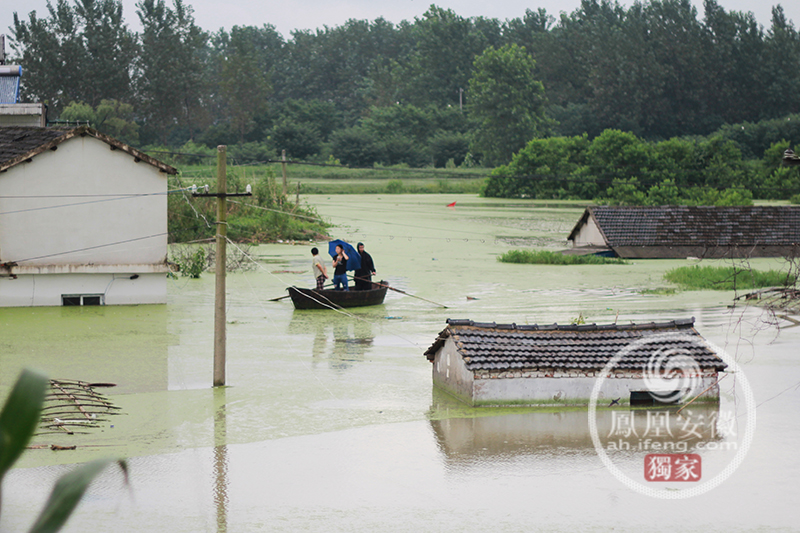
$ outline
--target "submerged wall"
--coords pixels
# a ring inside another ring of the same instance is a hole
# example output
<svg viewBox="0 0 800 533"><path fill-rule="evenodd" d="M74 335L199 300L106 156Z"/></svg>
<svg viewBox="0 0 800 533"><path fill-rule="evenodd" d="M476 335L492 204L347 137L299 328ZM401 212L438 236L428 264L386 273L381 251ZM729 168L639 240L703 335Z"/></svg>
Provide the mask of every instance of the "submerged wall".
<svg viewBox="0 0 800 533"><path fill-rule="evenodd" d="M633 259L684 259L688 257L694 257L710 259L771 257L795 257L799 254L797 247L789 246L761 245L751 246L624 246L616 246L612 248L619 257Z"/></svg>
<svg viewBox="0 0 800 533"><path fill-rule="evenodd" d="M588 405L599 372L548 370L521 372L482 373L474 375L473 405L532 404L561 404ZM628 403L631 391L644 391L648 389L640 373L620 372L613 377L605 378L598 397L603 400L619 399L621 403ZM717 372L709 371L697 380L689 394L692 398L717 381ZM714 399L719 397L719 389L716 385L703 394L702 398Z"/></svg>
<svg viewBox="0 0 800 533"><path fill-rule="evenodd" d="M473 373L467 369L462 357L458 352L452 338L448 338L444 345L436 354L432 363L433 383L453 395L469 403L473 403Z"/></svg>
<svg viewBox="0 0 800 533"><path fill-rule="evenodd" d="M49 306L62 306L62 295L102 295L103 305L160 304L166 304L166 273L87 273L19 275L15 278L9 277L0 277L0 307Z"/></svg>
<svg viewBox="0 0 800 533"><path fill-rule="evenodd" d="M575 235L573 242L573 247L592 246L606 246L608 245L602 233L594 220L590 215Z"/></svg>

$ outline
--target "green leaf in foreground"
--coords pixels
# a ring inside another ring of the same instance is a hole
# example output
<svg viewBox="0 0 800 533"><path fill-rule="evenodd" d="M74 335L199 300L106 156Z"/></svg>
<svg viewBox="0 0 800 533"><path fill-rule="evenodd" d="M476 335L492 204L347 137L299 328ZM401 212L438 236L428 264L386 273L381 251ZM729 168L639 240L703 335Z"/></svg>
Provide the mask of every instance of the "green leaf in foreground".
<svg viewBox="0 0 800 533"><path fill-rule="evenodd" d="M38 424L46 390L49 382L45 376L30 370L25 369L21 374L11 392L0 415L0 481L22 453L30 440Z"/></svg>
<svg viewBox="0 0 800 533"><path fill-rule="evenodd" d="M80 501L87 488L96 476L111 463L116 461L112 459L99 459L83 465L61 477L56 484L42 512L30 530L30 533L53 533L59 531ZM127 463L122 460L116 460L120 467L127 483Z"/></svg>
<svg viewBox="0 0 800 533"><path fill-rule="evenodd" d="M797 279L796 275L775 270L763 271L731 266L702 266L696 265L675 268L665 273L664 279L670 282L678 284L684 289L697 290L746 290L766 287L787 286L794 284Z"/></svg>
<svg viewBox="0 0 800 533"><path fill-rule="evenodd" d="M546 251L542 250L511 250L499 256L497 261L508 263L542 264L555 265L570 265L589 264L593 265L610 264L629 264L624 259L618 258L603 257L595 255L565 255L559 252Z"/></svg>

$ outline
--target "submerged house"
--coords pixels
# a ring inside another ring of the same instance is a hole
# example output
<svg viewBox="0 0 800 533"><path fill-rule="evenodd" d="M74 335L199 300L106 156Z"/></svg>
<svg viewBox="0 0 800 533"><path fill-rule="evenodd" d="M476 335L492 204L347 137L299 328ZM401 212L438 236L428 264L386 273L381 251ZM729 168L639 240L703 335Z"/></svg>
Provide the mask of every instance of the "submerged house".
<svg viewBox="0 0 800 533"><path fill-rule="evenodd" d="M605 253L625 258L684 258L689 257L712 258L786 257L796 257L800 251L800 206L735 206L729 207L681 206L628 207L596 206L587 208L569 235L573 248L566 253Z"/></svg>
<svg viewBox="0 0 800 533"><path fill-rule="evenodd" d="M16 126L0 128L0 307L166 303L167 245L167 175L178 173L175 169L119 141L85 126L67 129Z"/></svg>
<svg viewBox="0 0 800 533"><path fill-rule="evenodd" d="M693 318L659 323L594 325L528 325L480 323L469 320L447 320L447 326L424 354L432 364L433 384L471 405L539 404L588 405L595 383L605 366L622 350L627 350L611 369L611 374L604 382L598 398L626 403L647 397L652 405L652 382L645 383L645 366L655 356L678 353L692 359L695 375L690 376L691 389L684 392L710 400L719 399L718 374L727 366L696 331ZM672 380L664 380L660 386L683 388Z"/></svg>

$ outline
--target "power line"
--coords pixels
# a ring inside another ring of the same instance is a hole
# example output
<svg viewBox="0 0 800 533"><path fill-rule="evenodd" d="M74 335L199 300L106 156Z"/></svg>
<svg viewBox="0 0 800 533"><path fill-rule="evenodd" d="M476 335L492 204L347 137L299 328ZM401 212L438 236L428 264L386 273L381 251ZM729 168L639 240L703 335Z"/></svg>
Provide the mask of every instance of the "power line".
<svg viewBox="0 0 800 533"><path fill-rule="evenodd" d="M0 199L26 199L49 198L91 197L102 197L103 199L49 206L45 206L8 211L0 212L0 215L5 215L44 210L78 206L120 200L162 195L188 190L189 189L176 189L163 192L119 195L78 195L72 196L68 195L62 196L0 196Z"/></svg>
<svg viewBox="0 0 800 533"><path fill-rule="evenodd" d="M45 255L19 260L8 261L14 263L19 263L52 257L70 254L112 246L153 238L169 235L167 232L141 237L129 239L121 241L77 249Z"/></svg>

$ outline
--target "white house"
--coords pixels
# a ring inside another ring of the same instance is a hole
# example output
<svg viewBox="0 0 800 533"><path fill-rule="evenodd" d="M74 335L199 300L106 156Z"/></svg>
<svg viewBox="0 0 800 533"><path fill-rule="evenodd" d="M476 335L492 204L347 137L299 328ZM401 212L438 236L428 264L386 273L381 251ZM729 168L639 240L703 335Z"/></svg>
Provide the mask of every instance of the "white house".
<svg viewBox="0 0 800 533"><path fill-rule="evenodd" d="M568 253L600 253L633 259L698 257L707 258L795 257L800 254L800 206L762 206L596 206L588 207L567 238L574 246Z"/></svg>
<svg viewBox="0 0 800 533"><path fill-rule="evenodd" d="M68 129L17 126L0 128L0 307L27 306L150 304L166 303L166 275L170 268L167 262L167 174L177 174L176 169L114 139L85 126Z"/></svg>
<svg viewBox="0 0 800 533"><path fill-rule="evenodd" d="M609 377L602 384L597 397L620 404L649 405L669 402L688 393L712 402L719 399L718 374L727 366L696 331L693 318L659 323L630 324L536 325L498 324L448 319L446 327L424 354L432 364L433 385L471 405L588 405L595 384L607 364L612 364ZM687 380L677 379L662 366L674 353L685 357ZM670 401L660 401L656 397L665 397Z"/></svg>

